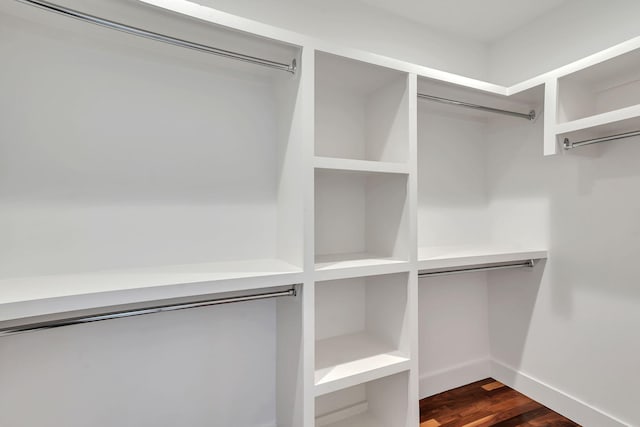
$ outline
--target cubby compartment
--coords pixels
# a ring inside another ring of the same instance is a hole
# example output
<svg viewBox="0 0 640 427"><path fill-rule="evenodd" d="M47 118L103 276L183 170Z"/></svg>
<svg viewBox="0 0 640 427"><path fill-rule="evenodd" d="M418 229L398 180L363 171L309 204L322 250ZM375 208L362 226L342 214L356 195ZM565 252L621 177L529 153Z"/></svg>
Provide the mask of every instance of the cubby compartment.
<svg viewBox="0 0 640 427"><path fill-rule="evenodd" d="M405 372L389 376L335 392L317 397L315 402L316 412L315 427L409 427L417 424L417 402L410 400L408 373Z"/></svg>
<svg viewBox="0 0 640 427"><path fill-rule="evenodd" d="M315 169L315 267L317 271L382 266L408 262L409 244L408 215L408 175Z"/></svg>
<svg viewBox="0 0 640 427"><path fill-rule="evenodd" d="M6 290L13 278L85 273L144 268L144 273L134 272L127 277L148 277L156 269L159 276L182 281L181 274L174 274L173 265L183 272L199 271L199 281L299 271L302 264L302 203L299 128L296 124L299 77L294 75L152 41L70 19L13 1L2 8L0 38L12 42L0 44L4 65L0 88L4 101L0 107L4 125L0 129L0 150L4 159L0 181L0 275ZM75 2L78 9L190 40L290 63L299 53L299 48L165 13L150 6Z"/></svg>
<svg viewBox="0 0 640 427"><path fill-rule="evenodd" d="M408 74L397 71L322 52L316 52L315 117L315 156L380 162L407 163L409 159L409 113Z"/></svg>
<svg viewBox="0 0 640 427"><path fill-rule="evenodd" d="M490 156L496 144L502 141L521 147L536 134L543 121L528 120L526 116L532 109L539 116L543 93L539 88L510 97L506 97L458 87L421 78L418 82L418 93L521 114L515 117L498 112L483 110L418 98L418 212L418 265L429 264L443 266L456 264L455 258L476 258L498 259L520 249L529 249L529 232L510 233L500 231L502 224L512 224L514 220L504 220L510 209L522 210L521 201L514 198L503 201L492 196L491 189Z"/></svg>
<svg viewBox="0 0 640 427"><path fill-rule="evenodd" d="M558 113L557 122L561 124L600 115L606 120L607 116L616 113L622 116L627 116L633 110L632 115L640 116L640 76L637 71L640 66L640 50L637 49L560 77L558 81Z"/></svg>
<svg viewBox="0 0 640 427"><path fill-rule="evenodd" d="M317 282L315 298L316 310L316 351L315 382L316 395L324 394L370 380L409 369L409 348L410 342L409 317L407 304L408 286L408 272L395 274L364 277Z"/></svg>

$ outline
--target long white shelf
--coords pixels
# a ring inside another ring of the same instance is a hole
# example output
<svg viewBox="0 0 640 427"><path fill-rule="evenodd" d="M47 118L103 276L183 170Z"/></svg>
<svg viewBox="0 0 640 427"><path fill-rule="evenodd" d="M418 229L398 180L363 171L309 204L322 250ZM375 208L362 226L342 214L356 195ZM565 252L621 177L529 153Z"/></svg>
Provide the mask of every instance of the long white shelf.
<svg viewBox="0 0 640 427"><path fill-rule="evenodd" d="M543 259L547 258L547 250L543 249L528 249L494 246L461 246L457 247L420 247L418 250L418 270L434 270L448 268L458 268L478 266L495 263L523 261L533 259Z"/></svg>
<svg viewBox="0 0 640 427"><path fill-rule="evenodd" d="M409 174L409 168L407 163L386 162L340 158L324 157L314 157L314 167L317 169L321 169L347 171L361 172L382 173Z"/></svg>
<svg viewBox="0 0 640 427"><path fill-rule="evenodd" d="M381 257L374 254L361 252L363 253L334 254L330 255L317 255L315 262L315 280L330 280L371 275L388 274L408 271L410 267L409 261L401 260L389 257Z"/></svg>
<svg viewBox="0 0 640 427"><path fill-rule="evenodd" d="M254 289L299 283L302 277L301 269L275 258L226 262L177 265L148 268L103 271L83 274L27 277L0 280L0 321L4 321L76 310L90 309L114 305L144 302L172 298L177 298Z"/></svg>
<svg viewBox="0 0 640 427"><path fill-rule="evenodd" d="M576 132L588 130L593 131L620 133L628 131L640 129L640 104L575 120L557 124L556 131L556 135L565 135Z"/></svg>
<svg viewBox="0 0 640 427"><path fill-rule="evenodd" d="M315 392L316 396L322 395L394 374L408 370L410 366L410 360L407 356L371 335L364 332L340 336L317 341L316 346Z"/></svg>

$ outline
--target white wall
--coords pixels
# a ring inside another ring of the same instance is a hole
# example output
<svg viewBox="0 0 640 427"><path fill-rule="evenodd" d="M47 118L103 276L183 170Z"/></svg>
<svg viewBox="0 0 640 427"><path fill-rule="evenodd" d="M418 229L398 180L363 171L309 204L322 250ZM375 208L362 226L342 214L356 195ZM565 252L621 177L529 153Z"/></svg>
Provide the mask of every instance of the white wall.
<svg viewBox="0 0 640 427"><path fill-rule="evenodd" d="M342 45L361 49L391 57L443 70L481 79L487 77L487 50L485 44L472 40L467 40L427 28L419 24L357 2L334 0L329 0L322 2L291 0L242 0L195 0L196 3L265 23L338 43Z"/></svg>
<svg viewBox="0 0 640 427"><path fill-rule="evenodd" d="M114 320L5 337L0 340L0 425L18 427L48 426L55 427L111 427L116 425L126 427L148 426L171 427L183 425L193 427L217 426L224 427L248 426L275 427L276 353L276 300L240 303Z"/></svg>
<svg viewBox="0 0 640 427"><path fill-rule="evenodd" d="M640 142L632 139L587 147L554 157L542 157L540 153L540 123L531 131L523 132L516 129L494 130L490 135L488 165L490 196L496 208L494 215L498 235L517 236L533 243L548 243L549 259L543 271L538 270L527 276L513 272L492 273L489 278L489 318L492 358L632 425L640 425L637 386L640 381L638 358L640 351L640 276L637 259L640 249ZM599 427L604 423L592 421L584 424Z"/></svg>
<svg viewBox="0 0 640 427"><path fill-rule="evenodd" d="M637 20L640 15L640 3L636 0L572 0L505 36L490 45L488 51L489 72L487 77L493 82L509 85L543 73L629 39L640 35L640 27Z"/></svg>

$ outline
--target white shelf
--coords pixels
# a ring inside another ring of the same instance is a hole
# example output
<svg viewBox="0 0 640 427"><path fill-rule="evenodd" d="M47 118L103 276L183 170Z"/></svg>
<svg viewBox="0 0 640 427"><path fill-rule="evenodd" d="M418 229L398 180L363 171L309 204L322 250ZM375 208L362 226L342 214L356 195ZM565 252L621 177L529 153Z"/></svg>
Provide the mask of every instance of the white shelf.
<svg viewBox="0 0 640 427"><path fill-rule="evenodd" d="M316 280L330 280L344 278L404 272L408 271L410 267L409 262L405 260L400 260L390 257L379 257L374 254L368 253L350 253L344 254L320 255L316 256L315 270L316 270Z"/></svg>
<svg viewBox="0 0 640 427"><path fill-rule="evenodd" d="M314 159L314 167L317 169L323 169L349 171L360 172L385 173L408 174L410 169L406 163L360 160L339 158L327 157L315 157Z"/></svg>
<svg viewBox="0 0 640 427"><path fill-rule="evenodd" d="M318 396L401 372L410 369L410 361L408 357L396 349L392 348L369 334L363 332L330 338L316 342L315 394Z"/></svg>
<svg viewBox="0 0 640 427"><path fill-rule="evenodd" d="M543 259L547 258L547 251L543 249L525 249L509 247L487 246L461 246L457 247L420 247L418 250L418 270L432 270L446 268L457 268L475 266L496 263L523 261L533 259Z"/></svg>
<svg viewBox="0 0 640 427"><path fill-rule="evenodd" d="M185 297L270 287L297 283L301 281L301 270L283 261L275 259L252 260L165 266L161 267L105 271L81 274L15 278L0 280L0 321L78 310L172 298Z"/></svg>
<svg viewBox="0 0 640 427"><path fill-rule="evenodd" d="M640 130L640 104L612 111L603 113L584 118L563 123L559 123L556 127L556 135L573 139L578 139L595 137L599 137Z"/></svg>
<svg viewBox="0 0 640 427"><path fill-rule="evenodd" d="M326 417L321 417L316 420L316 427L380 427L384 426L369 412L365 412L334 422L325 422Z"/></svg>

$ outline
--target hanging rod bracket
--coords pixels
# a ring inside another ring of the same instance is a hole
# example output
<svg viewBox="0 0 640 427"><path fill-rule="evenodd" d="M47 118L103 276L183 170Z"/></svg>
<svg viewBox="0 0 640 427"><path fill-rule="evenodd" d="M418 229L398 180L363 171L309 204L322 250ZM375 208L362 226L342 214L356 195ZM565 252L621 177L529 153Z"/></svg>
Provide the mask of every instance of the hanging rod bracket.
<svg viewBox="0 0 640 427"><path fill-rule="evenodd" d="M85 22L144 38L172 45L249 63L295 74L297 67L295 57L290 64L270 60L210 46L150 31L102 18L59 5L54 4L44 0L15 0L21 3L36 7L41 9Z"/></svg>

